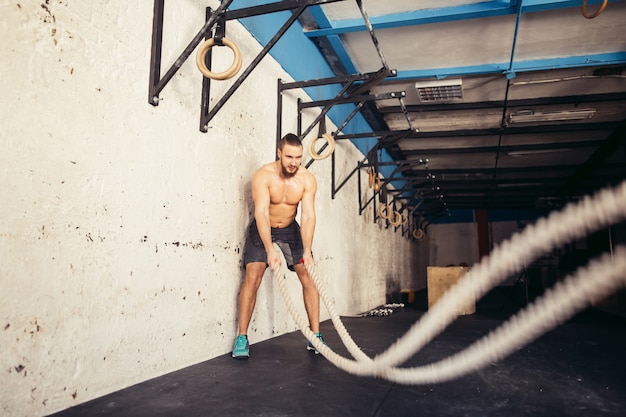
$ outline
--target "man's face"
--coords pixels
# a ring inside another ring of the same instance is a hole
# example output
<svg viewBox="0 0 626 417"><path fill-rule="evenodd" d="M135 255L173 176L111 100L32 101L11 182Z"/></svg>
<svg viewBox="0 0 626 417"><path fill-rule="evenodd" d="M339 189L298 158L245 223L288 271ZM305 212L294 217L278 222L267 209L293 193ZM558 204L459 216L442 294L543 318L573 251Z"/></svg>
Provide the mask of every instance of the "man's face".
<svg viewBox="0 0 626 417"><path fill-rule="evenodd" d="M301 165L302 160L303 146L295 146L287 144L286 143L282 150L278 148L278 156L281 163L282 172L283 176L288 177L292 177L296 174L298 170Z"/></svg>

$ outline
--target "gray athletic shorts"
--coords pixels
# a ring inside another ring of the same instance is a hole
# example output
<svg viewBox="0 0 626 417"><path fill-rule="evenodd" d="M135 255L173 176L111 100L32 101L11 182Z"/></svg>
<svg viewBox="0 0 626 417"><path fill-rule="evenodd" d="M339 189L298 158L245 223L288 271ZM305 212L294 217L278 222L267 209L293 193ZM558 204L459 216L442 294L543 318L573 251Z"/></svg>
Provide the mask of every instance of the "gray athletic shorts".
<svg viewBox="0 0 626 417"><path fill-rule="evenodd" d="M301 262L303 258L303 246L299 224L295 221L285 228L271 228L272 241L278 245L284 255L288 268L293 271L293 265ZM253 220L249 228L244 251L244 265L253 262L263 262L267 264L267 254L263 245L257 229L256 222Z"/></svg>

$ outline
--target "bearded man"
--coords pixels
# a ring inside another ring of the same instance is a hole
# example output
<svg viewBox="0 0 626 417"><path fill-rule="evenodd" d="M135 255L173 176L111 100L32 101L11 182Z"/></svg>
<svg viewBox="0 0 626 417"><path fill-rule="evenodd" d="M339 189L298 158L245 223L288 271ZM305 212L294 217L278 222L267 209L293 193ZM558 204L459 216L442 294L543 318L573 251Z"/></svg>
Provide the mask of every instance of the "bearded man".
<svg viewBox="0 0 626 417"><path fill-rule="evenodd" d="M249 358L249 344L247 333L256 301L256 295L266 269L268 265L272 270L281 266L281 257L274 244L278 246L283 254L288 268L296 273L302 285L304 303L311 331L324 343L319 327L320 304L318 291L305 267L314 263L311 249L316 221L314 202L317 188L316 178L302 165L303 147L299 137L290 133L281 139L277 152L278 159L259 168L252 177L252 194L254 205L254 219L250 225L244 250L245 278L239 294L238 333L232 353L232 358L243 359ZM301 226L294 220L301 202ZM319 353L309 341L306 349Z"/></svg>

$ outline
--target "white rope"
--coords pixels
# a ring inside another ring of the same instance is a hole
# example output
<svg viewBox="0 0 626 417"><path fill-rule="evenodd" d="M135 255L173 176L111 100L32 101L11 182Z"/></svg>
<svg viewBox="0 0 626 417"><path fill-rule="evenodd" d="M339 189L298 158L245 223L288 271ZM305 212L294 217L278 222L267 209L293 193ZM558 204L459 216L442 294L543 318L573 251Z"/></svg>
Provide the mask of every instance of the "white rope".
<svg viewBox="0 0 626 417"><path fill-rule="evenodd" d="M339 316L334 308L334 304L330 300L324 286L319 280L315 267L307 266L307 270L319 292L321 298L331 318L331 320L337 331L342 341L352 356L359 361L370 362L373 360L365 354L358 346L350 336Z"/></svg>
<svg viewBox="0 0 626 417"><path fill-rule="evenodd" d="M455 320L458 307L481 298L492 288L512 275L520 271L528 264L541 255L567 242L583 237L592 232L626 219L626 180L619 187L600 191L593 198L587 197L577 203L568 205L564 209L538 221L499 246L482 262L473 268L454 286L448 290L428 312L393 346L376 359L382 364L396 365L405 361Z"/></svg>
<svg viewBox="0 0 626 417"><path fill-rule="evenodd" d="M502 358L560 324L588 305L591 300L604 297L626 285L626 247L618 247L612 256L606 255L567 278L493 332L464 350L439 362L415 368L398 368L394 366L406 361L455 320L458 307L481 297L490 289L542 254L564 243L626 219L626 181L616 188L602 191L592 198L588 197L578 203L569 205L563 210L539 221L496 248L486 260L474 267L433 306L409 331L387 350L372 360L359 349L350 337L328 298L313 267L307 268L316 285L342 340L356 361L342 357L320 342L296 311L286 289L284 272L276 268L274 275L291 314L305 336L331 363L347 372L357 375L382 377L397 383L414 384L441 382L465 375Z"/></svg>
<svg viewBox="0 0 626 417"><path fill-rule="evenodd" d="M390 367L382 367L373 373L398 383L411 384L442 382L468 374L503 358L561 324L578 312L589 305L591 300L606 296L626 285L626 247L621 246L613 259L607 253L588 268L579 269L576 273L549 290L540 298L492 332L464 350L441 361L426 366L409 369L402 369Z"/></svg>

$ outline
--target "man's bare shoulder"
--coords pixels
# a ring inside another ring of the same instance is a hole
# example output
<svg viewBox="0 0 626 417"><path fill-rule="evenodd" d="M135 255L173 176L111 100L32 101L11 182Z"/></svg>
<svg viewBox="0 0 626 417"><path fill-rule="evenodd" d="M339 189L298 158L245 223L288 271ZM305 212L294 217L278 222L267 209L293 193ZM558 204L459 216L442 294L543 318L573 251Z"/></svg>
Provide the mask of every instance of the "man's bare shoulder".
<svg viewBox="0 0 626 417"><path fill-rule="evenodd" d="M277 171L275 162L271 162L264 165L259 168L255 172L253 176L253 180L256 179L266 179L276 174Z"/></svg>
<svg viewBox="0 0 626 417"><path fill-rule="evenodd" d="M316 186L316 179L314 174L304 167L301 166L299 170L297 175L301 178L303 182L307 185L314 187Z"/></svg>

